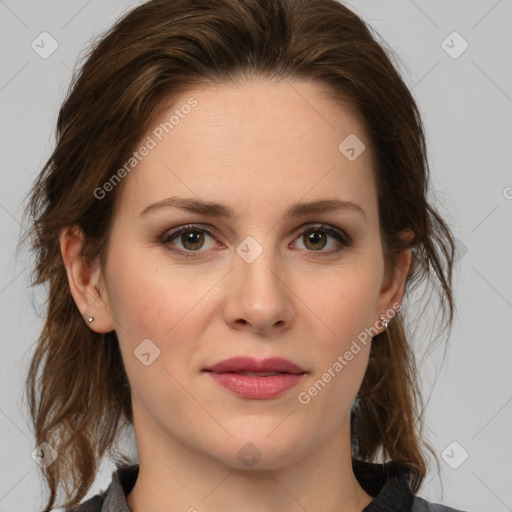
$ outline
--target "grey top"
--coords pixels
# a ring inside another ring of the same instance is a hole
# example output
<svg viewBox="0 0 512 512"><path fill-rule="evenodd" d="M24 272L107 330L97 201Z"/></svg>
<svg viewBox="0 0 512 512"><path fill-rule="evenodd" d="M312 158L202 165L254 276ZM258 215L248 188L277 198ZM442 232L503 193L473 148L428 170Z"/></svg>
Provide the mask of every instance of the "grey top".
<svg viewBox="0 0 512 512"><path fill-rule="evenodd" d="M362 512L466 512L439 504L430 503L424 499L413 494L409 485L408 478L409 470L406 466L393 461L382 464L371 463L353 459L353 471L361 486L367 493L375 498ZM126 497L131 491L138 476L139 464L118 468L112 473L112 480L107 489L92 497L74 508L74 512L132 512L126 503Z"/></svg>

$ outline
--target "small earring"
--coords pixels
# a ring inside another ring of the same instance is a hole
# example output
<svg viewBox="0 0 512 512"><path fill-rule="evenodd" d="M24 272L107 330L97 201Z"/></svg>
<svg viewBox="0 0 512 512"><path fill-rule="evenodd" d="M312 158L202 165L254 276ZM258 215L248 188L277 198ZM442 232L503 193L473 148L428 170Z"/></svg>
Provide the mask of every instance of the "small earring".
<svg viewBox="0 0 512 512"><path fill-rule="evenodd" d="M90 324L91 323L94 321L94 317L90 316L87 318L87 320Z"/></svg>
<svg viewBox="0 0 512 512"><path fill-rule="evenodd" d="M388 321L387 321L385 316L382 314L380 314L379 318L383 325L384 325L385 329L387 329L388 325Z"/></svg>

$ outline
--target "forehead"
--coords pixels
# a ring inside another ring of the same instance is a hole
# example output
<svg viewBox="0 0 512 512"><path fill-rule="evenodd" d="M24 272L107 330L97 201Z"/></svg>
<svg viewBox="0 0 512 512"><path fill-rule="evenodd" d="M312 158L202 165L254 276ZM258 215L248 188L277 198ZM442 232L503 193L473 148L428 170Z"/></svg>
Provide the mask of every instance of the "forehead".
<svg viewBox="0 0 512 512"><path fill-rule="evenodd" d="M370 143L362 124L352 110L344 107L329 96L329 90L321 83L295 80L275 82L258 81L226 85L210 85L182 91L163 103L136 148L150 147L124 181L121 203L132 212L139 212L149 203L171 196L191 196L228 203L237 208L251 208L250 196L261 205L283 200L282 207L304 196L310 200L327 196L362 202L371 200L374 189ZM353 152L346 154L347 144L355 149L357 158L353 159Z"/></svg>

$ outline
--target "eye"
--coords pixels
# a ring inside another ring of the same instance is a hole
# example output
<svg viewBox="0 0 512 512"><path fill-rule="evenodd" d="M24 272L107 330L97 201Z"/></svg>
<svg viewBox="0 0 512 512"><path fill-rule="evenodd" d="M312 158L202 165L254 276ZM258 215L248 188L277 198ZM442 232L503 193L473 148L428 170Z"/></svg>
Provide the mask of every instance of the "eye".
<svg viewBox="0 0 512 512"><path fill-rule="evenodd" d="M312 255L314 257L336 254L353 245L352 239L342 231L330 226L322 224L310 225L301 231L295 240L302 240L306 251L310 253L315 252L321 253ZM160 238L160 242L170 251L179 255L189 258L201 258L201 249L215 248L215 242L209 247L205 247L205 237L210 237L215 240L216 233L209 229L203 228L193 225L184 225L170 231L166 231ZM336 241L333 248L329 250L323 250L328 244L330 236ZM173 245L174 241L181 243L181 248Z"/></svg>
<svg viewBox="0 0 512 512"><path fill-rule="evenodd" d="M212 231L204 228L199 228L192 225L185 225L164 234L161 241L171 252L177 253L186 257L200 257L199 255L193 254L203 247L205 239L205 234L213 238L215 235ZM176 240L181 243L183 249L176 248L170 245L170 243Z"/></svg>
<svg viewBox="0 0 512 512"><path fill-rule="evenodd" d="M336 254L353 245L352 239L342 231L324 224L316 224L318 225L309 226L300 232L298 240L302 240L305 247L310 250L307 252L320 252L321 254L317 255L313 255L314 257L332 254ZM328 245L329 237L334 238L337 242L337 246L330 250L324 251L323 249Z"/></svg>

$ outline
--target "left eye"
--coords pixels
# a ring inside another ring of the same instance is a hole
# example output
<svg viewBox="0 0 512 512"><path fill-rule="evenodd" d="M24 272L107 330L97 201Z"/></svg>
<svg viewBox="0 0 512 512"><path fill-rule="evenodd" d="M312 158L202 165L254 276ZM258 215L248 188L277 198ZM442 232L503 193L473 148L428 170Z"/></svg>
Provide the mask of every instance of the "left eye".
<svg viewBox="0 0 512 512"><path fill-rule="evenodd" d="M325 248L329 236L335 239L338 243L338 247L333 248L331 251L322 251L325 252L339 252L343 247L347 247L351 245L351 242L348 236L337 230L326 226L321 225L319 226L311 226L302 231L299 235L305 242L304 245L313 251L318 251Z"/></svg>
<svg viewBox="0 0 512 512"><path fill-rule="evenodd" d="M301 231L297 238L303 240L303 245L311 252L321 252L325 254L337 253L352 245L350 237L337 229L324 225L319 225L315 226L309 226ZM211 230L188 225L180 227L163 235L161 241L170 251L180 254L186 257L200 257L198 253L203 246L205 242L205 235L215 238L215 234ZM330 248L332 250L322 251L328 244L328 237L334 238L338 243L338 247ZM174 247L171 243L177 239L181 242L182 248Z"/></svg>
<svg viewBox="0 0 512 512"><path fill-rule="evenodd" d="M203 246L205 233L206 234L212 237L216 236L209 230L201 228L195 228L191 226L183 226L166 234L162 241L166 245L178 238L182 245L186 250L195 252ZM171 250L176 248L171 248Z"/></svg>

